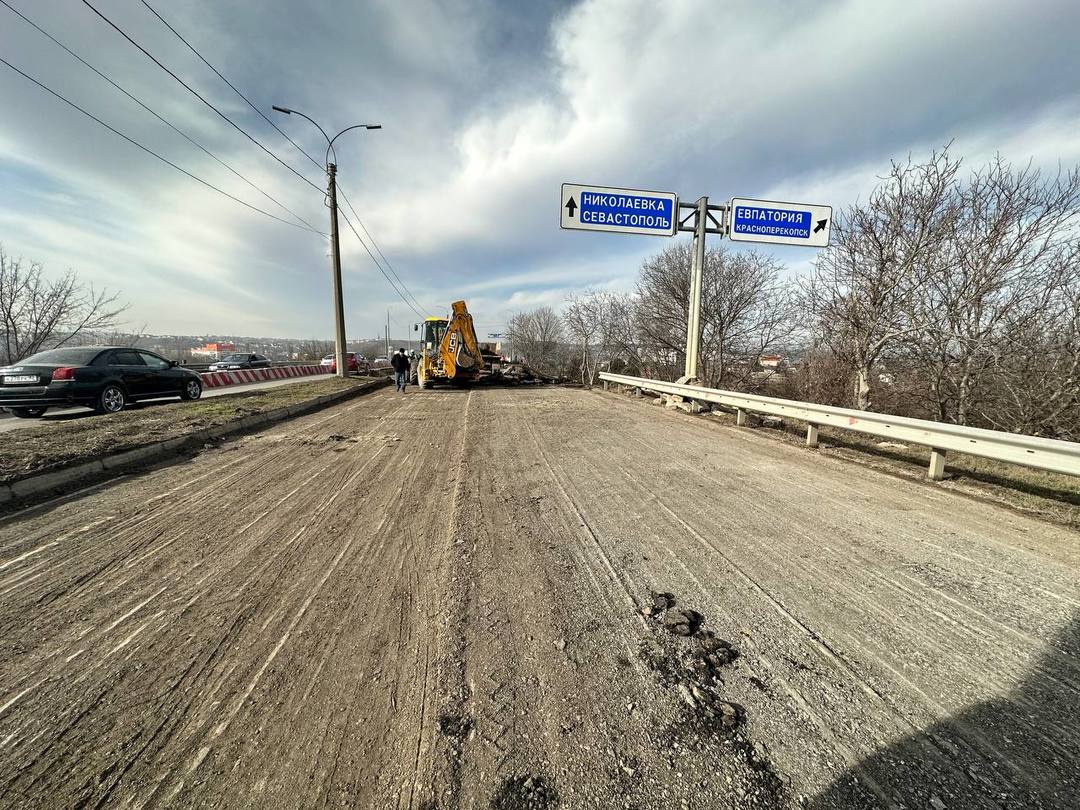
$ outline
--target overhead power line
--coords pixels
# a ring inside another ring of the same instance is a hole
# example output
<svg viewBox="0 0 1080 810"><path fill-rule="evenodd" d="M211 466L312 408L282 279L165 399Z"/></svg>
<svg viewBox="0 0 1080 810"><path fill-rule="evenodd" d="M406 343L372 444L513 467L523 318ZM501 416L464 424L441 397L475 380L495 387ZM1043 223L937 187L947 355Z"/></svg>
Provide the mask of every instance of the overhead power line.
<svg viewBox="0 0 1080 810"><path fill-rule="evenodd" d="M344 191L338 183L338 190L348 207L380 257L405 292L409 296L419 309L430 314L430 309L422 304L414 295L383 253L358 214ZM372 256L373 261L379 262Z"/></svg>
<svg viewBox="0 0 1080 810"><path fill-rule="evenodd" d="M204 186L242 205L247 208L286 225L321 235L318 231L286 220L247 202L225 191L181 167L125 134L28 74L24 72L0 56L0 64L2 64L48 93L96 122L106 129L155 158Z"/></svg>
<svg viewBox="0 0 1080 810"><path fill-rule="evenodd" d="M170 69L160 61L91 3L87 0L81 0L84 4L140 51L231 126L254 144L260 149L300 179L318 191L323 192L321 188L279 157L241 127Z"/></svg>
<svg viewBox="0 0 1080 810"><path fill-rule="evenodd" d="M410 302L375 258L367 244L361 237L349 218L344 212L339 209L339 214L345 221L365 250L372 259L376 266L397 294L402 300L419 318L423 319L426 316L420 311Z"/></svg>
<svg viewBox="0 0 1080 810"><path fill-rule="evenodd" d="M205 65L227 85L252 109L303 155L315 165L324 168L319 162L308 153L288 135L220 71L186 38L170 23L146 0L141 0L144 6ZM372 260L391 284L400 297L402 289L413 302L405 301L415 312L417 307L426 312L431 312L428 308L422 305L408 287L381 250L373 237L342 188L339 181L338 189L343 199L374 248L379 258L369 249L357 231L353 228L354 233L364 246ZM149 54L99 12L96 12L145 53ZM380 264L380 258L396 281L392 280ZM90 8L97 11L87 0L83 0Z"/></svg>
<svg viewBox="0 0 1080 810"><path fill-rule="evenodd" d="M287 134L277 126L275 122L267 116L243 93L234 85L213 65L155 9L146 0L142 0L144 6L209 68L252 108L262 118L293 146L319 168L324 169L323 165L300 146Z"/></svg>
<svg viewBox="0 0 1080 810"><path fill-rule="evenodd" d="M157 112L56 38L12 6L5 0L0 0L0 3L21 19L89 69L117 90L217 162L258 192L316 233L321 233L312 224L301 217L279 200L267 192Z"/></svg>

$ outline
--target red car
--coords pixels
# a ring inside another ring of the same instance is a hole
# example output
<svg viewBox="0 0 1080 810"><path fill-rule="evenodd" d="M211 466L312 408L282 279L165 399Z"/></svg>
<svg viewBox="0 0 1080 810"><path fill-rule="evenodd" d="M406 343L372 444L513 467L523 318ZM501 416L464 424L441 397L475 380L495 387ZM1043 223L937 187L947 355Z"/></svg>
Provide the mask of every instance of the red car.
<svg viewBox="0 0 1080 810"><path fill-rule="evenodd" d="M348 373L355 373L359 374L368 372L370 368L369 364L365 358L353 352L346 352L346 359ZM323 365L329 365L330 373L336 373L337 369L336 362L336 357L330 355L328 364L325 357L323 361Z"/></svg>

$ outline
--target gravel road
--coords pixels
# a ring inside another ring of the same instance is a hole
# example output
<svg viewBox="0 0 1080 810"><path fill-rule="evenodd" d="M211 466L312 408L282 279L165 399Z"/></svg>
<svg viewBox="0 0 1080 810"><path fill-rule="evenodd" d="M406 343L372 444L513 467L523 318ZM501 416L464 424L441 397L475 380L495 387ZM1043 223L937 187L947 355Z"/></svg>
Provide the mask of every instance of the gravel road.
<svg viewBox="0 0 1080 810"><path fill-rule="evenodd" d="M1002 508L782 445L755 434L598 392L542 388L380 392L0 520L0 807L224 807L493 808L1075 808L1080 789L1080 536Z"/></svg>

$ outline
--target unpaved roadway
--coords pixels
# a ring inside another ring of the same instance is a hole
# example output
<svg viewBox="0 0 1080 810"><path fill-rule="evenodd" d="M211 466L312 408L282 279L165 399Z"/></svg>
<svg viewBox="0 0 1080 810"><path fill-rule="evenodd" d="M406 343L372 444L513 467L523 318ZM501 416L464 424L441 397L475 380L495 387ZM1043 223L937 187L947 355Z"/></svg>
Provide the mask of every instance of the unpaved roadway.
<svg viewBox="0 0 1080 810"><path fill-rule="evenodd" d="M1079 536L1004 509L773 442L762 436L595 391L521 388L380 392L0 521L0 806L79 807L639 808L1076 808L1080 746Z"/></svg>

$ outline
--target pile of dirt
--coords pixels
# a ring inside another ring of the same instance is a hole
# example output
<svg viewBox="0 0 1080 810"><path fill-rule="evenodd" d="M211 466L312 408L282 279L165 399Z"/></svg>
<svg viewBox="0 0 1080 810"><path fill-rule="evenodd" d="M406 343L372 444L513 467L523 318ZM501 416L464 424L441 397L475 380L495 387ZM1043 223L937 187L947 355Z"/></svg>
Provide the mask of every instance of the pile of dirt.
<svg viewBox="0 0 1080 810"><path fill-rule="evenodd" d="M559 805L559 796L552 781L541 775L530 774L510 778L503 782L499 790L491 801L491 810L552 810Z"/></svg>
<svg viewBox="0 0 1080 810"><path fill-rule="evenodd" d="M467 716L447 712L439 716L437 724L439 731L442 735L459 741L467 737L473 726L472 720Z"/></svg>
<svg viewBox="0 0 1080 810"><path fill-rule="evenodd" d="M787 789L774 770L765 746L752 740L744 724L745 714L743 707L721 696L727 671L738 656L738 649L707 627L705 615L677 604L676 596L667 592L650 592L640 611L648 620L654 636L640 644L640 658L655 674L661 685L678 697L681 707L679 718L662 731L661 746L674 754L671 761L673 768L687 755L702 756L719 752L727 769L738 776L733 788L734 806L748 810L762 810L788 806Z"/></svg>
<svg viewBox="0 0 1080 810"><path fill-rule="evenodd" d="M664 686L674 690L701 724L725 731L734 729L742 718L742 708L721 697L717 689L724 684L720 671L734 660L738 653L732 644L705 627L705 617L695 610L677 606L675 595L665 592L652 592L641 611L656 629L683 641L683 643L665 643L656 639L644 643L640 650L641 658L658 676Z"/></svg>

